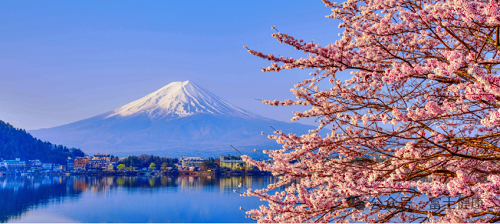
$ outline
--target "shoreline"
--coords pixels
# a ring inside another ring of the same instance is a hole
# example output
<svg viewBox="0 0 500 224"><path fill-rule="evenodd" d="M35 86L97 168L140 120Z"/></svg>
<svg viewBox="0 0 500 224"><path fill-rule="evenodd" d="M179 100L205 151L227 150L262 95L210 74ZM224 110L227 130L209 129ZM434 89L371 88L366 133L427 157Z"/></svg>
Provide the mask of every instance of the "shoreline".
<svg viewBox="0 0 500 224"><path fill-rule="evenodd" d="M177 170L175 171L166 171L162 172L158 171L127 171L123 172L107 171L97 171L75 172L47 172L33 173L29 172L25 173L20 172L18 173L4 173L0 174L0 177L15 176L167 176L171 177L182 176L194 177L207 176L235 177L242 176L266 176L273 175L269 172L259 171L255 172L229 171L201 171Z"/></svg>

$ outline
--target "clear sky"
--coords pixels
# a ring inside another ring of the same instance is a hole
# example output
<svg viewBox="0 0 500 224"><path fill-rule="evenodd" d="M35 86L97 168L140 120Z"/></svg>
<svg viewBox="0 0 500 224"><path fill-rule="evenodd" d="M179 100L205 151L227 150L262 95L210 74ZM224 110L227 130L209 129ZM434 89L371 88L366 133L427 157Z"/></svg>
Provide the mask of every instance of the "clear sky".
<svg viewBox="0 0 500 224"><path fill-rule="evenodd" d="M270 63L247 53L243 46L277 55L301 57L305 55L271 38L273 25L282 32L308 41L313 40L323 46L338 39L338 22L324 17L332 12L319 0L286 1L282 0L222 1L0 1L0 88L0 119L17 127L29 130L58 126L91 117L111 110L138 99L174 81L192 81L229 102L244 109L276 120L287 121L293 116L292 111L303 108L279 107L264 105L255 99L282 100L294 97L289 90L298 82L308 77L309 70L296 70L274 73L261 73L260 68Z"/></svg>

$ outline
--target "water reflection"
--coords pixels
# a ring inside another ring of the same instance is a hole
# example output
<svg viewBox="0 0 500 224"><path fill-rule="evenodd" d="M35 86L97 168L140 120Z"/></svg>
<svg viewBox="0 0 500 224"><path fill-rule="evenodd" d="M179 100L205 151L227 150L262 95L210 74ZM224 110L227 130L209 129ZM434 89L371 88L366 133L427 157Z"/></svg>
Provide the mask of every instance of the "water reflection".
<svg viewBox="0 0 500 224"><path fill-rule="evenodd" d="M52 177L26 177L0 177L0 222L31 220L31 216L55 213L68 219L83 222L252 222L244 217L244 212L240 211L238 207L255 208L262 204L258 199L240 197L232 190L245 191L237 187L241 185L250 188L262 188L276 181L272 176L258 177L249 176L220 178L216 177L162 177L158 176L120 177L98 177L74 176Z"/></svg>
<svg viewBox="0 0 500 224"><path fill-rule="evenodd" d="M0 179L0 221L5 222L13 218L18 218L26 211L34 206L38 207L42 207L52 203L61 203L69 199L77 197L83 191L74 186L72 182L68 182L68 177L5 177Z"/></svg>

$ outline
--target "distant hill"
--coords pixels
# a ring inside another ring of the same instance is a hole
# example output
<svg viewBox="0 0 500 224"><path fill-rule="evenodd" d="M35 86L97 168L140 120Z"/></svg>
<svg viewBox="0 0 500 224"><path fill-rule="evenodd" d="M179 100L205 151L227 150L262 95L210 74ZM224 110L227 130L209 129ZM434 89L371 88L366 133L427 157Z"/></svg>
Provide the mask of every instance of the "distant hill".
<svg viewBox="0 0 500 224"><path fill-rule="evenodd" d="M316 127L295 123L287 123L266 118L237 107L192 82L185 81L171 83L156 91L140 99L103 114L83 120L52 128L28 131L33 135L42 139L60 143L70 147L78 147L89 153L110 153L117 156L127 156L137 154L151 154L168 157L193 156L207 157L224 155L237 152L230 145L253 158L265 155L259 150L282 148L275 141L268 139L266 135L261 135L261 132L272 133L272 127L289 133L303 134Z"/></svg>
<svg viewBox="0 0 500 224"><path fill-rule="evenodd" d="M72 148L68 148L64 146L51 144L50 142L44 142L36 138L35 138L24 130L16 128L11 125L0 120L0 158L7 159L12 159L19 158L22 160L31 160L38 159L43 162L47 162L65 164L68 157L84 156L84 153L80 149Z"/></svg>

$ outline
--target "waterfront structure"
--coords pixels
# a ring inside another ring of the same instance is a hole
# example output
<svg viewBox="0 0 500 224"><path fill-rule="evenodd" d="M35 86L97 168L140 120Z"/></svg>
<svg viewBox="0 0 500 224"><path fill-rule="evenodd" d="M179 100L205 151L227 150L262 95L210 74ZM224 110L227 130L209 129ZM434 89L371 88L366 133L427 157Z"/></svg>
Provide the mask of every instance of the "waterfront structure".
<svg viewBox="0 0 500 224"><path fill-rule="evenodd" d="M223 167L228 168L232 170L237 170L245 168L246 169L251 169L252 166L250 164L246 163L240 158L236 159L232 157L221 156L220 158L219 156L220 163L220 167Z"/></svg>
<svg viewBox="0 0 500 224"><path fill-rule="evenodd" d="M74 169L74 159L72 159L69 157L68 157L66 166L66 170L69 171L73 171Z"/></svg>
<svg viewBox="0 0 500 224"><path fill-rule="evenodd" d="M95 169L97 170L106 169L109 167L107 167L110 163L110 155L108 154L102 154L96 153L93 157L89 162L89 169Z"/></svg>
<svg viewBox="0 0 500 224"><path fill-rule="evenodd" d="M198 157L186 157L184 156L180 158L181 164L182 164L182 168L192 168L190 167L196 168L200 168L203 161L204 161L202 158Z"/></svg>
<svg viewBox="0 0 500 224"><path fill-rule="evenodd" d="M30 162L25 162L23 169L25 171L31 170L32 166Z"/></svg>
<svg viewBox="0 0 500 224"><path fill-rule="evenodd" d="M15 160L4 160L0 162L0 167L4 167L8 170L23 170L26 164L25 161L20 161L20 158L16 158Z"/></svg>
<svg viewBox="0 0 500 224"><path fill-rule="evenodd" d="M53 163L42 163L42 169L45 170L52 170L53 168Z"/></svg>
<svg viewBox="0 0 500 224"><path fill-rule="evenodd" d="M110 159L110 154L103 154L97 153L93 156L92 160L103 160L110 161L111 157Z"/></svg>
<svg viewBox="0 0 500 224"><path fill-rule="evenodd" d="M42 163L41 161L37 159L38 160L28 160L28 161L25 166L25 170L30 170L32 172L36 172L42 170Z"/></svg>
<svg viewBox="0 0 500 224"><path fill-rule="evenodd" d="M53 163L53 167L52 171L56 172L60 172L62 169L61 165L56 163Z"/></svg>
<svg viewBox="0 0 500 224"><path fill-rule="evenodd" d="M42 166L42 162L40 160L36 159L37 160L28 160L28 162L31 166L32 167L40 167Z"/></svg>
<svg viewBox="0 0 500 224"><path fill-rule="evenodd" d="M89 156L84 156L86 157L78 157L74 159L74 166L73 166L75 170L84 170L89 163L89 159L90 160Z"/></svg>
<svg viewBox="0 0 500 224"><path fill-rule="evenodd" d="M90 169L94 169L98 170L102 169L106 169L108 164L109 164L106 160L100 159L93 159L89 161L88 168Z"/></svg>

